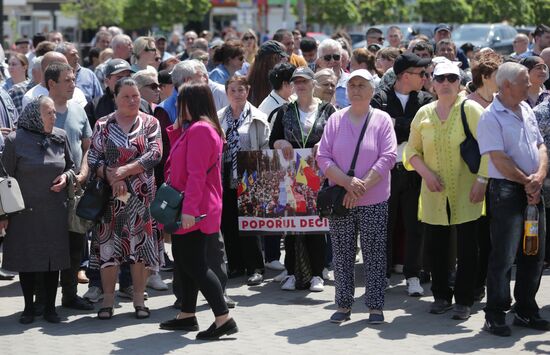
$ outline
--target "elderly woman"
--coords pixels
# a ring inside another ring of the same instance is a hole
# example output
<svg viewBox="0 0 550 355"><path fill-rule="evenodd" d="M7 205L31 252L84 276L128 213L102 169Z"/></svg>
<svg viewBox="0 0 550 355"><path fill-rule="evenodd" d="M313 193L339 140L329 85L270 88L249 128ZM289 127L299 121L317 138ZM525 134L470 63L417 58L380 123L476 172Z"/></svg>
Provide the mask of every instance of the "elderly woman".
<svg viewBox="0 0 550 355"><path fill-rule="evenodd" d="M137 38L133 43L132 57L131 59L132 69L135 73L141 70L147 69L147 66L158 67L158 64L156 64L157 50L154 37L142 37Z"/></svg>
<svg viewBox="0 0 550 355"><path fill-rule="evenodd" d="M8 71L11 77L6 80L3 85L3 89L7 91L17 84L23 82L28 79L28 70L29 64L28 60L26 56L20 53L13 53L10 58L8 62Z"/></svg>
<svg viewBox="0 0 550 355"><path fill-rule="evenodd" d="M227 139L227 148L224 154L223 163L223 206L221 228L225 243L229 268L228 277L234 277L246 273L248 277L247 284L251 286L259 285L263 281L264 265L259 237L248 237L244 238L239 236L237 198L237 188L238 184L237 171L237 152L242 151L268 149L270 129L267 116L247 101L250 85L244 76L232 76L225 84L229 105L218 111L218 117Z"/></svg>
<svg viewBox="0 0 550 355"><path fill-rule="evenodd" d="M527 67L531 84L526 102L533 108L542 102L547 98L550 97L550 90L546 90L544 87L544 83L549 77L549 69L542 58L538 56L530 56L521 60L519 63Z"/></svg>
<svg viewBox="0 0 550 355"><path fill-rule="evenodd" d="M163 262L159 253L158 241L149 209L155 190L153 167L161 161L162 147L160 127L157 119L139 111L141 97L136 82L128 77L118 81L114 89L114 95L117 108L115 112L99 120L96 124L88 157L89 168L92 173L91 179L101 178L111 187L113 198L108 205L101 222L92 229L92 239L90 261L90 268L100 268L104 295L102 307L98 313L98 319L110 319L113 314L114 290L119 266L126 261L130 263L134 289L133 300L136 319L148 318L151 312L144 305L144 292L146 279L148 275L146 268L156 271Z"/></svg>
<svg viewBox="0 0 550 355"><path fill-rule="evenodd" d="M208 329L197 334L197 339L212 340L224 335L235 334L238 330L235 321L230 317L219 279L209 267L207 258L212 252L209 248L209 239L217 238L219 232L222 210L221 158L224 141L224 134L217 117L211 91L206 84L185 84L181 88L178 98L179 113L176 122L167 129L172 149L167 164L167 178L175 189L185 192L185 201L182 208L181 227L172 235L172 248L177 271L183 290L181 312L173 319L160 324L161 329L194 331L198 330L198 323L195 316L198 292L203 293L215 316L215 321ZM207 216L201 220L196 218L202 215Z"/></svg>
<svg viewBox="0 0 550 355"><path fill-rule="evenodd" d="M25 307L19 321L25 325L34 321L33 301L34 291L39 284L43 284L44 294L44 319L53 323L61 322L55 311L55 301L59 277L59 271L69 268L69 246L67 200L66 182L67 178L73 167L67 137L64 130L54 127L56 112L54 103L49 97L41 96L28 103L19 118L18 129L7 136L2 157L2 163L7 173L17 179L27 211L0 220L0 230L6 230L6 236L3 248L4 253L3 268L18 272L25 303Z"/></svg>
<svg viewBox="0 0 550 355"><path fill-rule="evenodd" d="M486 58L482 58L474 63L471 68L472 78L472 83L476 90L466 97L476 102L484 108L490 105L493 100L493 96L498 90L496 83L496 73L500 64L502 62L497 54Z"/></svg>
<svg viewBox="0 0 550 355"><path fill-rule="evenodd" d="M328 68L332 69L337 78L336 93L335 92L336 97L335 101L338 108L343 108L349 106L346 90L346 83L348 75L342 68L342 63L341 58L342 46L338 41L331 39L324 39L318 47L318 59L317 63L319 68L322 69Z"/></svg>
<svg viewBox="0 0 550 355"><path fill-rule="evenodd" d="M461 156L460 145L465 140L465 135L461 117L461 106L465 98L459 95L460 87L460 73L458 67L451 62L445 61L435 66L433 84L438 100L423 107L418 111L411 125L410 135L404 153L404 167L409 170L416 170L422 178L422 182L419 203L419 218L425 225L425 235L431 261L433 302L430 308L430 313L441 314L451 309L454 294L456 304L454 308L453 319L464 320L469 318L474 298L475 275L478 261L478 219L482 216L487 179L487 157L483 156L478 174L472 173ZM477 137L477 126L483 108L472 100L464 102L465 119L473 136ZM450 271L449 258L449 247L453 226L457 234L457 269L454 289L449 287L448 276Z"/></svg>
<svg viewBox="0 0 550 355"><path fill-rule="evenodd" d="M160 100L160 87L158 79L158 75L156 71L150 67L140 71L132 75L132 78L136 81L140 95L151 107L154 112L154 109Z"/></svg>
<svg viewBox="0 0 550 355"><path fill-rule="evenodd" d="M313 93L314 97L320 99L321 101L328 102L334 105L335 103L335 94L337 82L337 78L333 70L329 68L325 68L320 70L316 72L314 76L314 80L315 84Z"/></svg>
<svg viewBox="0 0 550 355"><path fill-rule="evenodd" d="M270 147L282 150L284 158L288 161L295 160L294 148L313 148L320 140L325 126L330 116L335 112L335 108L330 103L322 102L313 96L314 82L314 72L307 67L299 67L294 72L291 79L298 100L283 106L277 113L269 141ZM309 289L314 292L324 291L324 283L322 275L324 264L326 242L324 235L309 235L302 240L308 253L312 274L311 279L305 280L306 285L309 281ZM285 240L285 264L288 275L283 279L281 289L286 290L296 290L296 284L296 240L296 235L286 235Z"/></svg>
<svg viewBox="0 0 550 355"><path fill-rule="evenodd" d="M244 61L244 57L245 51L242 42L238 40L229 40L216 50L213 57L214 61L219 64L209 73L209 78L213 81L223 85L226 83L229 78L242 68Z"/></svg>
<svg viewBox="0 0 550 355"><path fill-rule="evenodd" d="M338 309L330 318L331 322L341 323L350 319L352 306L354 299L354 271L356 236L360 235L361 248L364 262L364 275L366 283L365 303L370 313L368 323L375 324L383 322L384 293L386 285L386 245L388 210L388 202L390 191L390 171L396 160L396 138L391 117L387 113L369 106L374 90L374 79L366 69L360 69L351 73L347 84L347 88L351 106L335 113L329 119L321 140L317 160L320 168L331 183L344 187L347 192L342 203L350 210L345 216L329 216L329 223L335 274L335 298ZM356 146L360 146L353 176L346 175L351 166ZM366 130L360 142L361 132L366 125Z"/></svg>

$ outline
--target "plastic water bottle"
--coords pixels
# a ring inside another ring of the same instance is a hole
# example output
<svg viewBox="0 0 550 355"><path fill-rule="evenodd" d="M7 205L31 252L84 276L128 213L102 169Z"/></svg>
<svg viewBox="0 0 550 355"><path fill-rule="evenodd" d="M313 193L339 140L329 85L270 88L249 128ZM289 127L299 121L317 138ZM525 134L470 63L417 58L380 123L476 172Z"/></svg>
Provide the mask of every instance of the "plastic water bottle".
<svg viewBox="0 0 550 355"><path fill-rule="evenodd" d="M538 237L539 229L539 218L538 209L536 205L527 205L525 212L524 225L523 248L523 253L526 255L537 255L538 251L539 241Z"/></svg>

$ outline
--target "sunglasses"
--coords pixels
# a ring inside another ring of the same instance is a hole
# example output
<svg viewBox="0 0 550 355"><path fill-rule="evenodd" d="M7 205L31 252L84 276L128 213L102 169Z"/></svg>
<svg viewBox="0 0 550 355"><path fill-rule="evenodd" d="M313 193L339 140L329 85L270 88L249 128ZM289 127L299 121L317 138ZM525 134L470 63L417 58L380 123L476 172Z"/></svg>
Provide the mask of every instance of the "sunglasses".
<svg viewBox="0 0 550 355"><path fill-rule="evenodd" d="M429 76L429 75L425 70L421 70L423 71L416 73L418 72L413 72L407 71L407 73L414 75L419 75L420 77L424 77L428 78Z"/></svg>
<svg viewBox="0 0 550 355"><path fill-rule="evenodd" d="M143 51L148 52L155 52L158 50L155 48L145 47L143 50Z"/></svg>
<svg viewBox="0 0 550 355"><path fill-rule="evenodd" d="M150 83L152 84L144 85L147 87L153 90L156 90L160 88L160 85L155 83Z"/></svg>
<svg viewBox="0 0 550 355"><path fill-rule="evenodd" d="M443 83L446 79L449 83L454 83L459 80L459 76L455 74L449 74L445 75L440 75L434 76L434 80L439 83Z"/></svg>
<svg viewBox="0 0 550 355"><path fill-rule="evenodd" d="M382 43L385 39L384 37L375 37L371 36L373 37L368 37Z"/></svg>
<svg viewBox="0 0 550 355"><path fill-rule="evenodd" d="M255 39L253 36L243 36L242 40L245 41Z"/></svg>
<svg viewBox="0 0 550 355"><path fill-rule="evenodd" d="M334 54L330 55L325 55L324 54L323 59L328 62L332 59L335 61L339 61L341 58L340 54Z"/></svg>

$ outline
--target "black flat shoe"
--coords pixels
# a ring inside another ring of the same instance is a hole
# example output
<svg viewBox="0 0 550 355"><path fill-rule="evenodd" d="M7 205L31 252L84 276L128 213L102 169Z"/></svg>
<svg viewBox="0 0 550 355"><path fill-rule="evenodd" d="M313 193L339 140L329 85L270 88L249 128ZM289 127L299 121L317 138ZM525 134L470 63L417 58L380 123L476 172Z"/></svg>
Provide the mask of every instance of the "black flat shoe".
<svg viewBox="0 0 550 355"><path fill-rule="evenodd" d="M77 296L72 299L68 301L62 299L62 307L67 308L78 310L94 310L94 305L83 298L78 296Z"/></svg>
<svg viewBox="0 0 550 355"><path fill-rule="evenodd" d="M34 322L34 314L31 312L23 312L20 317L18 321L22 324L29 324L33 322Z"/></svg>
<svg viewBox="0 0 550 355"><path fill-rule="evenodd" d="M196 337L197 340L218 340L221 336L234 334L238 332L238 328L236 322L231 318L222 325L220 327L216 328L215 322L206 330L198 333Z"/></svg>
<svg viewBox="0 0 550 355"><path fill-rule="evenodd" d="M99 310L97 314L98 319L103 320L108 320L112 318L114 312L113 311L113 307L104 307L100 309Z"/></svg>
<svg viewBox="0 0 550 355"><path fill-rule="evenodd" d="M196 317L192 317L177 319L178 318L173 319L160 323L159 328L166 330L172 330L195 331L199 331L199 326Z"/></svg>
<svg viewBox="0 0 550 355"><path fill-rule="evenodd" d="M43 317L47 322L52 323L59 323L61 322L61 318L58 316L56 312L45 312L43 316Z"/></svg>

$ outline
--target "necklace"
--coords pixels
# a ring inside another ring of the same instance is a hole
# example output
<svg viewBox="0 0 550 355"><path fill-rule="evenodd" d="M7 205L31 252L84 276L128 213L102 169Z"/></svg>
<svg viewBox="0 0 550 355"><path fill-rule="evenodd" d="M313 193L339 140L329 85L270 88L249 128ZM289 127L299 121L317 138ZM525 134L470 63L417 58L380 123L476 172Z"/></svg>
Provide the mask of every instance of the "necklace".
<svg viewBox="0 0 550 355"><path fill-rule="evenodd" d="M483 97L480 93L476 91L477 95L484 101L487 103L492 103L493 100L491 96L491 100L488 100Z"/></svg>

